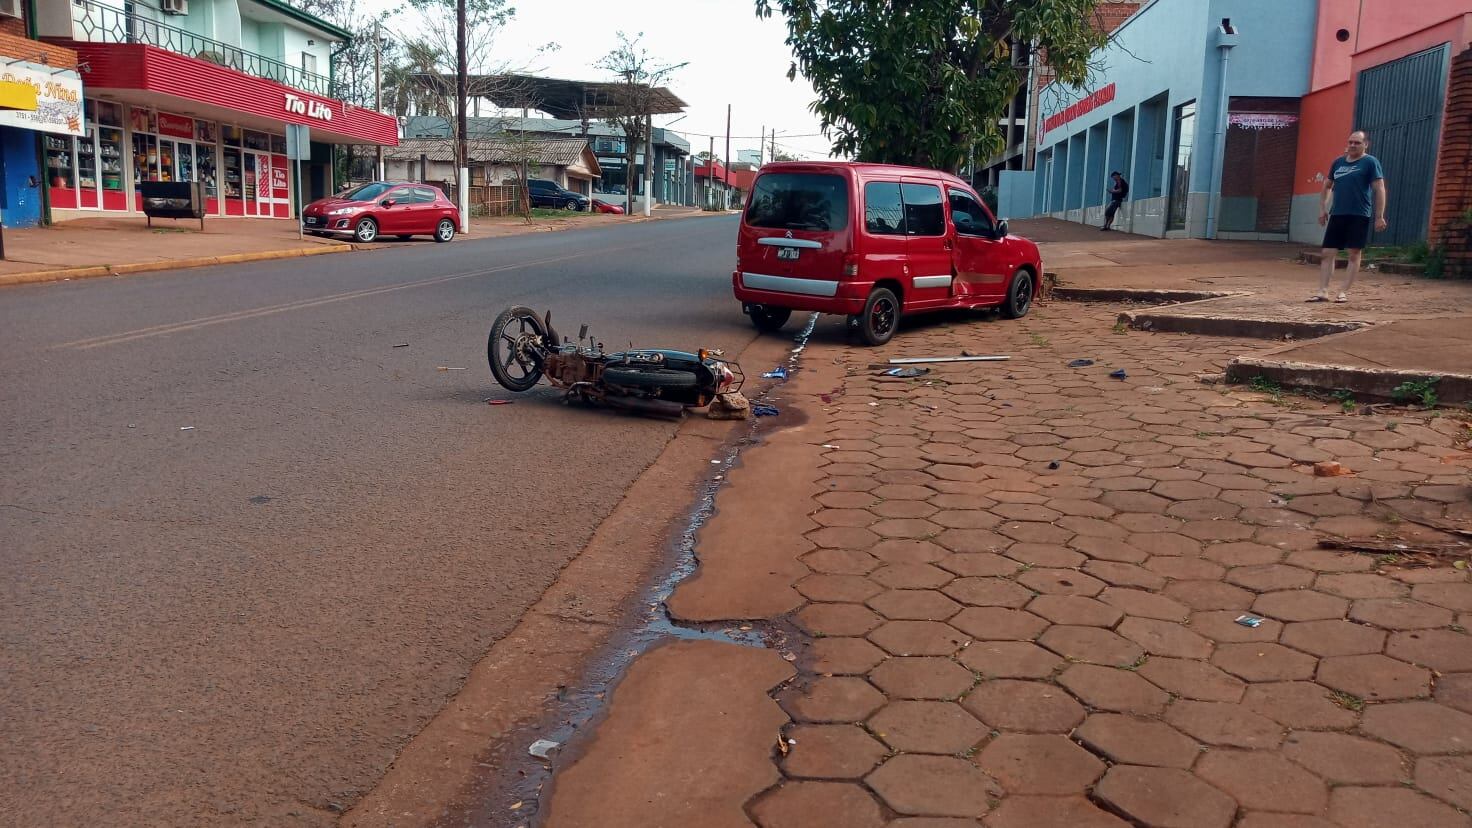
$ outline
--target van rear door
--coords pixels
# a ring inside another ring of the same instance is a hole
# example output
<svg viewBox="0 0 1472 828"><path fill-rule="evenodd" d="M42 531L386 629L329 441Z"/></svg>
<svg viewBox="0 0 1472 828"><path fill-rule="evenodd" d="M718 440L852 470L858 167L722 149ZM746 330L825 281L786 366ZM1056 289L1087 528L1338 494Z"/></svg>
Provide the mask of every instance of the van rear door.
<svg viewBox="0 0 1472 828"><path fill-rule="evenodd" d="M743 219L738 247L741 256L740 267L744 273L835 282L842 277L843 259L851 235L849 181L845 175L833 170L797 171L784 170L757 176Z"/></svg>

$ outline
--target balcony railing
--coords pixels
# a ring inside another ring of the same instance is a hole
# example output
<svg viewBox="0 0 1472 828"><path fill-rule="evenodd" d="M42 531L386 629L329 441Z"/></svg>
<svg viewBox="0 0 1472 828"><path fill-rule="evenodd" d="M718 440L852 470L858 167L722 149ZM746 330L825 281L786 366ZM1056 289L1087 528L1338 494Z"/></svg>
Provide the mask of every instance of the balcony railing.
<svg viewBox="0 0 1472 828"><path fill-rule="evenodd" d="M126 3L122 9L89 0L72 0L76 34L79 40L104 43L142 43L213 63L323 96L330 95L330 83L328 78L252 52L157 21L138 13L133 3Z"/></svg>

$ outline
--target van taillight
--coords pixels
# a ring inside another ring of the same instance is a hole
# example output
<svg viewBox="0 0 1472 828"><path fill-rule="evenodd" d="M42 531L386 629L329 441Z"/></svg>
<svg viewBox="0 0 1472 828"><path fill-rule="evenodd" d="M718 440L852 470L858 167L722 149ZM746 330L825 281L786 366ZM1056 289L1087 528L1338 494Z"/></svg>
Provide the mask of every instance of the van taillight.
<svg viewBox="0 0 1472 828"><path fill-rule="evenodd" d="M855 254L846 254L843 261L843 275L847 277L857 277L859 274L859 257Z"/></svg>

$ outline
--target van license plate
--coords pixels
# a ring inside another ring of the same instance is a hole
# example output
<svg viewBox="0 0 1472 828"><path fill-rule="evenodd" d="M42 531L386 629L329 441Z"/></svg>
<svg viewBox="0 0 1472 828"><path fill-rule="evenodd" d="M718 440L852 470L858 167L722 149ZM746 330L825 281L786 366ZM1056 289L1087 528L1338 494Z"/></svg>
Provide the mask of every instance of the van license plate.
<svg viewBox="0 0 1472 828"><path fill-rule="evenodd" d="M777 250L777 258L780 260L798 260L801 251L799 248L791 247L779 247Z"/></svg>

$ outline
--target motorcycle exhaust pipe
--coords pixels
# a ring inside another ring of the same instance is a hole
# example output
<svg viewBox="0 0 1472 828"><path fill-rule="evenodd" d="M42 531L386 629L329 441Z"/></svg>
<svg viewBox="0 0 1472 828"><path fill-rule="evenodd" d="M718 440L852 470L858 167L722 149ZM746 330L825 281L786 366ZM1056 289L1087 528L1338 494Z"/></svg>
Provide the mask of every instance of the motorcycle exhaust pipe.
<svg viewBox="0 0 1472 828"><path fill-rule="evenodd" d="M632 412L667 418L678 419L683 417L685 406L679 403L666 400L611 395L604 398L603 402L611 407Z"/></svg>

